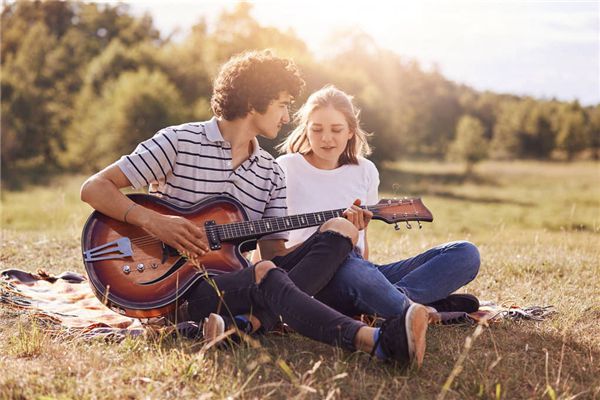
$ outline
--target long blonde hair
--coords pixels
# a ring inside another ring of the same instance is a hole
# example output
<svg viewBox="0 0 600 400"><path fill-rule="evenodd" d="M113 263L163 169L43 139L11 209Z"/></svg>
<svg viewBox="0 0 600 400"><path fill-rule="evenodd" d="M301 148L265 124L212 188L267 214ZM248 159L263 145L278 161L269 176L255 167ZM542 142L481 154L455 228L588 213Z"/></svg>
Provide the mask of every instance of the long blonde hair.
<svg viewBox="0 0 600 400"><path fill-rule="evenodd" d="M353 97L332 85L327 85L310 95L306 102L297 112L294 117L294 121L297 126L285 139L277 148L282 153L294 153L309 154L311 151L310 144L307 137L307 127L310 116L315 110L329 106L342 113L346 119L350 130L353 134L339 160L339 165L352 164L358 164L358 157L368 155L372 152L367 140L369 134L360 128L359 110L352 104Z"/></svg>

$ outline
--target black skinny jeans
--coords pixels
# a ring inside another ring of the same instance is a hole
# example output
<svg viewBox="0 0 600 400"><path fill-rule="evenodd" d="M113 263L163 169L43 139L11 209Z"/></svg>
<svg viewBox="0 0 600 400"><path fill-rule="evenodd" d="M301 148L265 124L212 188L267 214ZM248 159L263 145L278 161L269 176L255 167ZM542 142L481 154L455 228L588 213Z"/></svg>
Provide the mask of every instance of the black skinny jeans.
<svg viewBox="0 0 600 400"><path fill-rule="evenodd" d="M301 246L285 257L277 257L272 261L277 265L289 270L289 274L279 267L269 271L257 285L253 266L242 270L217 276L208 281L202 281L191 289L187 297L189 314L194 321L201 321L211 313L232 316L250 313L259 319L266 330L272 329L280 319L300 334L331 345L337 345L349 350L355 350L353 342L357 331L365 325L334 310L311 297L327 285L352 248L351 240L337 233L328 231L313 236Z"/></svg>

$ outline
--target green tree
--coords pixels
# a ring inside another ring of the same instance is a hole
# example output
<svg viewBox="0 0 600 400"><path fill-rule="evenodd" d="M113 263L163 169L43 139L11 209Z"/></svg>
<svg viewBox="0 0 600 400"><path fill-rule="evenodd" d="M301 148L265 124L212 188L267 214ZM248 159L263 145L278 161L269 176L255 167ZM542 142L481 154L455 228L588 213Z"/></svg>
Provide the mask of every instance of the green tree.
<svg viewBox="0 0 600 400"><path fill-rule="evenodd" d="M184 108L180 93L163 72L144 69L137 71L128 71L123 73L115 80L104 85L101 95L94 101L87 104L87 108L82 111L82 117L75 122L69 131L68 152L65 157L66 165L87 171L95 171L115 160L118 156L130 153L136 144L146 139L163 127L179 123L189 117Z"/></svg>
<svg viewBox="0 0 600 400"><path fill-rule="evenodd" d="M10 169L19 160L34 160L34 164L52 163L54 159L54 148L60 139L52 129L49 123L51 119L51 111L48 106L50 98L48 89L53 84L48 77L48 63L47 56L55 46L56 40L48 31L44 23L36 22L22 39L23 43L14 55L10 55L8 60L4 63L1 80L2 94L2 166Z"/></svg>
<svg viewBox="0 0 600 400"><path fill-rule="evenodd" d="M451 159L463 161L466 165L466 174L471 175L475 164L483 160L487 157L488 149L488 142L485 138L485 128L481 121L475 117L467 115L461 117L457 125L455 138L450 146L448 156Z"/></svg>
<svg viewBox="0 0 600 400"><path fill-rule="evenodd" d="M589 140L588 140L592 154L592 158L595 160L600 160L600 104L593 107L589 107L588 111L589 119L590 123L588 132Z"/></svg>
<svg viewBox="0 0 600 400"><path fill-rule="evenodd" d="M588 122L587 117L584 111L577 101L562 106L559 112L559 125L557 139L557 148L564 151L568 160L572 160L574 156L588 146L587 136Z"/></svg>

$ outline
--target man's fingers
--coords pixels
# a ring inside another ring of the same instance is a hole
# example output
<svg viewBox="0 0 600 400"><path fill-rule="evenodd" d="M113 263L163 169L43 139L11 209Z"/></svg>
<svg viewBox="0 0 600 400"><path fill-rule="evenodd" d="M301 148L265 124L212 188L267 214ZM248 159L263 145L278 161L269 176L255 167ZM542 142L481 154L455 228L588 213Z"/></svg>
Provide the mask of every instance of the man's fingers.
<svg viewBox="0 0 600 400"><path fill-rule="evenodd" d="M198 256L198 257L202 256L207 253L207 249L204 249L198 246L192 242L184 238L182 238L179 242L183 250L182 254L189 258L193 256Z"/></svg>
<svg viewBox="0 0 600 400"><path fill-rule="evenodd" d="M209 248L204 231L194 225L190 225L185 236L186 239L204 252L208 252Z"/></svg>

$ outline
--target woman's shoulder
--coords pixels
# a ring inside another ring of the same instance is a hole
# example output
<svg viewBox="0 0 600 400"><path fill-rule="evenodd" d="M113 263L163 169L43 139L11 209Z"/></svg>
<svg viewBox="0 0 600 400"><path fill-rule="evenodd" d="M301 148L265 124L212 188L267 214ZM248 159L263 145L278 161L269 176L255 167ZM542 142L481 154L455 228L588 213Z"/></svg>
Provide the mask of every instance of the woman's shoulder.
<svg viewBox="0 0 600 400"><path fill-rule="evenodd" d="M276 162L285 169L286 167L292 163L298 162L298 161L302 156L301 154L297 153L292 153L288 154L283 154L276 158Z"/></svg>
<svg viewBox="0 0 600 400"><path fill-rule="evenodd" d="M299 153L286 153L288 154L283 154L277 157L276 160L279 162L281 160L287 161L296 159L303 156Z"/></svg>
<svg viewBox="0 0 600 400"><path fill-rule="evenodd" d="M375 164L370 160L361 156L359 157L358 158L358 164L361 168L370 173L374 173L378 174L378 170Z"/></svg>

